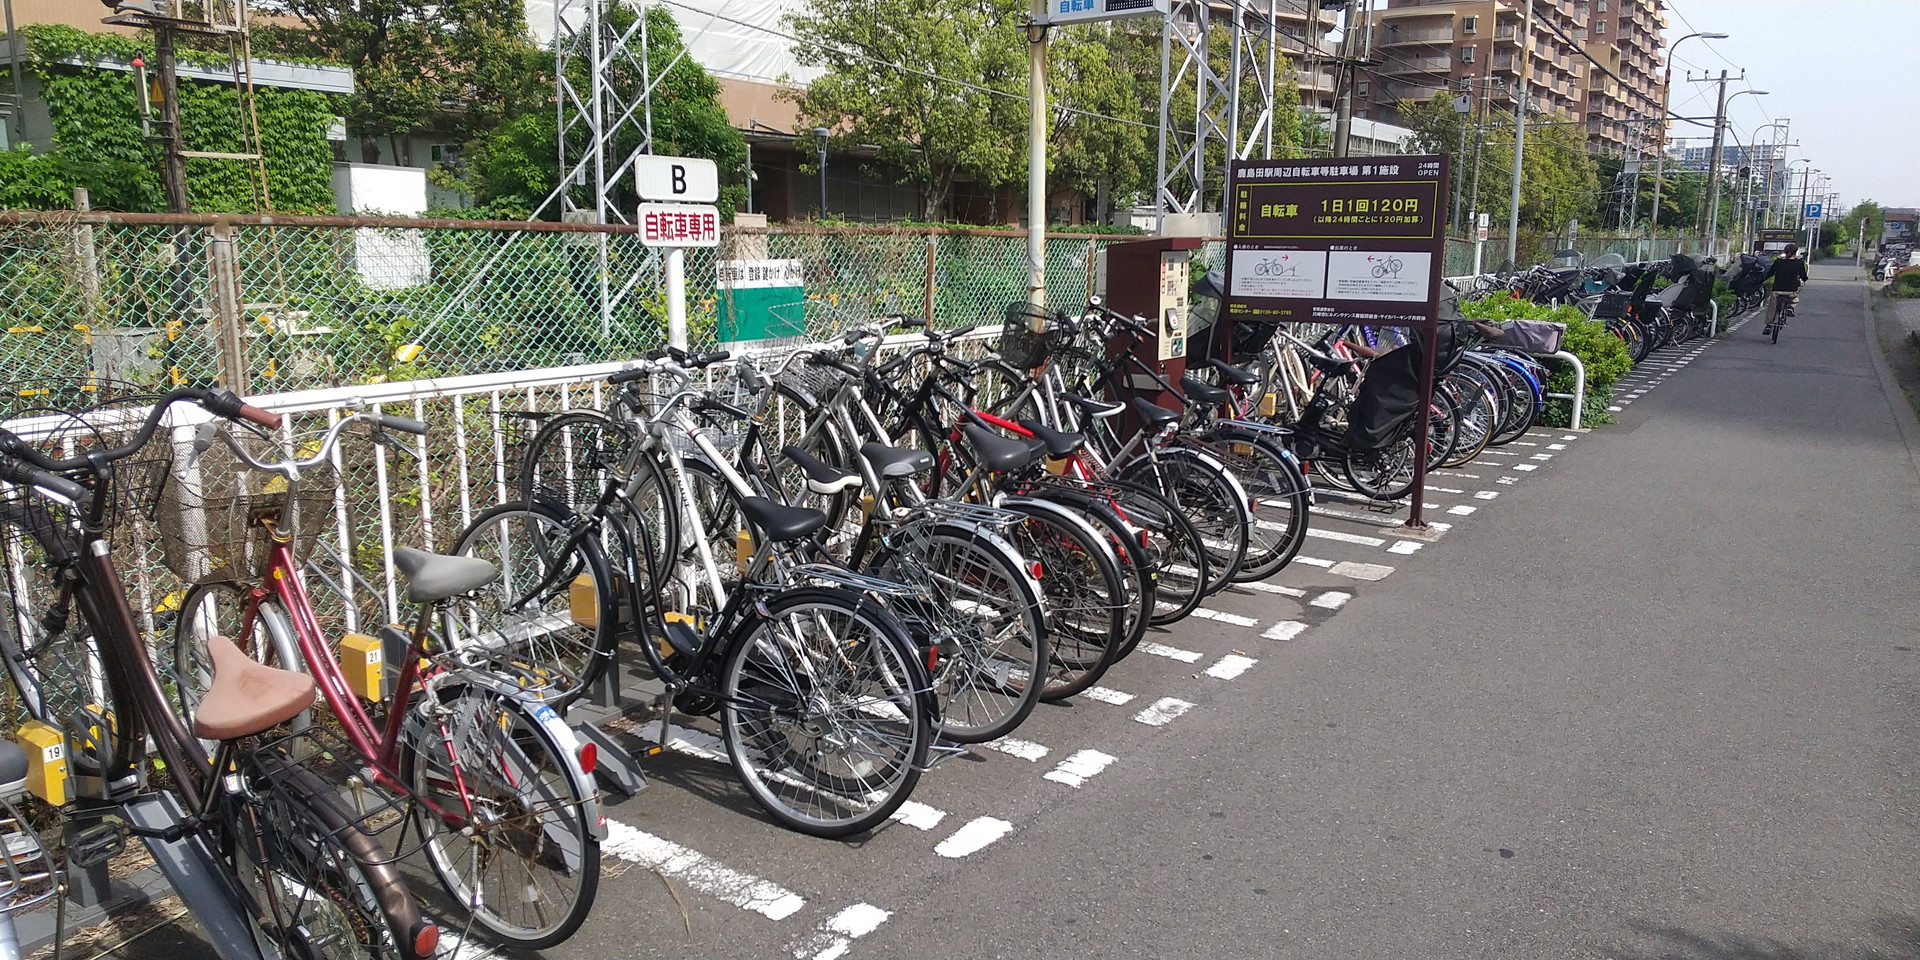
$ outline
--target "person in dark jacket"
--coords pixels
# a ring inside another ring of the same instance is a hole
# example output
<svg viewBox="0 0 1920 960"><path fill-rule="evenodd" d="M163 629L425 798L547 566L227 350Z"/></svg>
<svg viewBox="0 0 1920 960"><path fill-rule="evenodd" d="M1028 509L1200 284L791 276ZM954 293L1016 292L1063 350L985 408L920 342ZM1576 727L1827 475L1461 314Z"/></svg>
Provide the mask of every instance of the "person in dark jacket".
<svg viewBox="0 0 1920 960"><path fill-rule="evenodd" d="M1807 262L1798 256L1798 246L1789 244L1780 257L1776 258L1768 270L1765 280L1773 289L1767 300L1763 336L1770 336L1778 319L1783 299L1796 304L1801 286L1808 278Z"/></svg>

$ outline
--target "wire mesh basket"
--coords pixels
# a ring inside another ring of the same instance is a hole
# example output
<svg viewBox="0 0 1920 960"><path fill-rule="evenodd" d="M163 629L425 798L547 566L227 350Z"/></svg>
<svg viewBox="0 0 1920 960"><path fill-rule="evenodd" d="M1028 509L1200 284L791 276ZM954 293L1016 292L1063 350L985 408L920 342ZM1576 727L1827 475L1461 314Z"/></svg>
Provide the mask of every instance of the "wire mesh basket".
<svg viewBox="0 0 1920 960"><path fill-rule="evenodd" d="M1031 369L1043 365L1050 355L1053 339L1049 331L1049 317L1045 310L1029 302L1016 302L1008 305L1005 311L1005 319L996 350L1005 361L1019 369Z"/></svg>
<svg viewBox="0 0 1920 960"><path fill-rule="evenodd" d="M86 452L118 445L142 424L157 396L137 386L92 378L76 379L44 379L0 383L0 425L49 458L68 459ZM95 494L105 505L104 519L109 526L118 526L123 519L152 520L168 485L173 461L173 447L163 430L132 456L108 464L106 487ZM92 486L98 481L89 473L74 477ZM17 491L4 495L8 498L29 495Z"/></svg>
<svg viewBox="0 0 1920 960"><path fill-rule="evenodd" d="M249 792L280 815L270 820L302 832L306 845L341 845L356 833L372 839L382 856L366 864L400 861L421 849L424 832L415 828L418 800L404 791L382 787L380 781L393 785L403 782L396 772L374 768L328 719L316 719L304 729L284 734L269 734L243 753L237 763L239 773L257 789ZM302 801L303 797L327 793L341 802L321 811Z"/></svg>
<svg viewBox="0 0 1920 960"><path fill-rule="evenodd" d="M262 568L272 538L267 525L298 542L314 538L335 515L338 474L329 464L301 471L296 485L280 475L258 472L240 461L223 443L216 443L186 463L158 517L163 560L170 570L188 584L249 578Z"/></svg>

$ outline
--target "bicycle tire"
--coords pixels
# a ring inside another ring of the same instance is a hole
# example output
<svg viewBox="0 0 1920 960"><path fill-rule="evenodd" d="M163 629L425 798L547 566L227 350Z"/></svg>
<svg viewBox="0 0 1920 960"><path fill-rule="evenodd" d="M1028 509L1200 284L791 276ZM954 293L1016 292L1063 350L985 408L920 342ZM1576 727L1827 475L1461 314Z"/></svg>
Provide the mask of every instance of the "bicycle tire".
<svg viewBox="0 0 1920 960"><path fill-rule="evenodd" d="M267 956L305 957L317 960L424 960L433 945L422 940L429 921L407 888L393 857L359 826L359 817L330 785L315 774L269 751L260 751L247 762L275 770L270 778L256 777L256 788L226 793L220 806L222 855L252 901L257 937L266 937ZM270 779L273 788L262 790L258 785Z"/></svg>
<svg viewBox="0 0 1920 960"><path fill-rule="evenodd" d="M1172 448L1156 452L1158 468L1153 460L1141 458L1121 469L1120 478L1151 483L1202 533L1202 541L1214 566L1209 569L1208 596L1227 587L1246 559L1252 521L1246 493L1227 468L1215 458L1190 449Z"/></svg>
<svg viewBox="0 0 1920 960"><path fill-rule="evenodd" d="M478 683L457 682L436 687L435 730L417 717L403 728L409 739L402 773L413 794L462 820L454 825L422 804L414 807L427 861L451 900L467 910L492 938L522 949L543 949L568 939L584 921L596 897L600 871L599 840L586 820L590 788L577 773L577 748L560 742L540 711L553 709ZM533 925L507 917L502 911L509 905L534 916ZM487 882L496 857L501 865L498 882ZM548 896L542 879L559 878L552 886L560 895Z"/></svg>
<svg viewBox="0 0 1920 960"><path fill-rule="evenodd" d="M1127 598L1127 618L1116 661L1123 659L1137 646L1149 626L1157 592L1157 570L1140 545L1140 528L1129 522L1100 494L1074 488L1046 486L1033 490L1028 495L1060 502L1076 510L1105 537L1112 550Z"/></svg>
<svg viewBox="0 0 1920 960"><path fill-rule="evenodd" d="M809 835L836 839L866 831L885 822L909 797L925 768L934 736L934 712L929 681L905 628L877 601L842 590L810 587L784 590L770 596L738 626L729 640L721 671L721 734L736 774L757 803L783 826ZM831 633L832 656L814 656L810 640ZM846 689L857 682L878 692L869 696L849 696ZM806 718L800 722L786 722L785 716Z"/></svg>
<svg viewBox="0 0 1920 960"><path fill-rule="evenodd" d="M614 657L619 606L614 579L598 539L588 537L567 549L570 518L552 506L516 500L482 512L458 538L453 553L488 560L501 570L500 578L448 606L446 641L455 646L474 640L493 646L511 646L508 655L519 659L530 676L545 676L548 685L540 693L555 709L564 710L603 674ZM592 610L592 623L585 622L586 607ZM583 603L576 607L576 592Z"/></svg>
<svg viewBox="0 0 1920 960"><path fill-rule="evenodd" d="M825 413L822 401L784 382L773 384L774 397L763 420L754 448L741 452L742 462L752 462L780 500L790 505L814 508L827 514L829 530L838 529L845 520L857 495L854 490L822 495L811 490L801 469L781 452L787 445L796 445L826 465L850 472L859 472L853 458L855 446L842 435L840 425ZM809 429L815 430L802 446L797 443Z"/></svg>
<svg viewBox="0 0 1920 960"><path fill-rule="evenodd" d="M1452 450L1440 466L1444 468L1455 468L1469 463L1486 448L1497 425L1494 414L1499 402L1492 396L1492 387L1476 378L1454 384L1461 396L1448 396L1454 404L1457 416L1457 429Z"/></svg>
<svg viewBox="0 0 1920 960"><path fill-rule="evenodd" d="M1093 686L1117 659L1125 637L1126 613L1123 606L1126 589L1109 545L1097 530L1082 517L1058 503L1029 497L1005 498L998 506L1024 515L1023 523L1009 530L1013 544L1027 560L1041 564L1040 586L1049 630L1049 666L1040 699L1049 703L1067 699Z"/></svg>
<svg viewBox="0 0 1920 960"><path fill-rule="evenodd" d="M1164 626L1185 619L1204 599L1210 561L1199 533L1184 516L1154 490L1146 486L1118 480L1104 481L1116 495L1117 502L1129 522L1146 528L1148 532L1146 552L1151 555L1156 573L1153 611L1148 618L1151 625Z"/></svg>
<svg viewBox="0 0 1920 960"><path fill-rule="evenodd" d="M137 723L104 723L106 717L135 718L130 691L117 684L85 615L85 598L77 594L66 597L64 609L37 608L61 597L61 585L77 575L79 548L65 527L44 507L36 503L0 502L0 613L0 627L10 672L29 716L65 731L74 750L69 761L76 770L97 771L103 757L114 761L135 756L146 736ZM103 727L111 733L110 740L97 744L94 739Z"/></svg>
<svg viewBox="0 0 1920 960"><path fill-rule="evenodd" d="M1414 454L1414 437L1411 430L1373 456L1346 455L1343 465L1345 474L1355 490L1375 500L1398 500L1411 491L1413 484L1412 458Z"/></svg>
<svg viewBox="0 0 1920 960"><path fill-rule="evenodd" d="M574 410L544 419L534 433L521 457L518 475L508 494L511 499L542 503L568 512L584 513L595 504L610 472L621 463L633 439L630 430L601 411Z"/></svg>
<svg viewBox="0 0 1920 960"><path fill-rule="evenodd" d="M1510 414L1489 442L1488 446L1503 446L1523 436L1534 424L1543 405L1543 389L1534 377L1505 362L1501 362L1497 371L1501 385L1507 394L1507 406Z"/></svg>
<svg viewBox="0 0 1920 960"><path fill-rule="evenodd" d="M1306 540L1310 511L1309 487L1304 475L1288 453L1274 444L1267 435L1225 427L1209 433L1208 439L1229 445L1224 460L1233 470L1248 497L1252 519L1247 556L1230 582L1243 583L1265 580L1290 563Z"/></svg>
<svg viewBox="0 0 1920 960"><path fill-rule="evenodd" d="M1003 538L981 528L940 522L927 531L903 535L904 546L885 551L864 571L885 579L925 588L930 599L898 598L888 605L918 642L938 648L938 665L931 678L938 711L937 730L942 738L959 743L982 743L1011 734L1031 713L1038 701L1048 658L1047 630L1039 592L1018 553ZM907 554L917 549L925 551L918 557Z"/></svg>

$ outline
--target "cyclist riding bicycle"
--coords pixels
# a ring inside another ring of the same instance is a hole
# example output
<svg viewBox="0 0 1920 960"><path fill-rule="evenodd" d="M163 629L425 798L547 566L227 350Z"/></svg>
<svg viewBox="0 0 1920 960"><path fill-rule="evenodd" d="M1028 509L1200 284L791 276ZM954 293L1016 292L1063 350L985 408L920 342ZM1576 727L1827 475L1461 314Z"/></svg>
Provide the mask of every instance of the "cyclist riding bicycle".
<svg viewBox="0 0 1920 960"><path fill-rule="evenodd" d="M1808 278L1807 261L1798 257L1798 246L1790 243L1781 256L1775 259L1768 271L1764 281L1772 284L1772 292L1767 301L1763 336L1772 336L1776 325L1784 325L1784 318L1781 314L1783 298L1790 305L1797 302L1799 288Z"/></svg>

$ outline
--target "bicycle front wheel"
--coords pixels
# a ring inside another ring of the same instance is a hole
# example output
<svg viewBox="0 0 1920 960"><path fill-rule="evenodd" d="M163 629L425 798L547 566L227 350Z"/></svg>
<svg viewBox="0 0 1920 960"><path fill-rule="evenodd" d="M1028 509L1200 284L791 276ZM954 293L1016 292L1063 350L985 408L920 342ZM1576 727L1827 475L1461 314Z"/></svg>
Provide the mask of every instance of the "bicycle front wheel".
<svg viewBox="0 0 1920 960"><path fill-rule="evenodd" d="M1305 476L1286 454L1258 434L1234 432L1230 428L1209 438L1223 445L1223 459L1246 492L1252 515L1247 554L1241 568L1231 578L1236 584L1264 580L1286 566L1299 551L1307 535L1310 501Z"/></svg>
<svg viewBox="0 0 1920 960"><path fill-rule="evenodd" d="M263 751L251 758L248 778L252 789L227 794L220 805L221 849L249 903L268 954L323 960L424 960L434 945L433 925L409 894L391 855L363 830L355 813L324 779L271 751Z"/></svg>
<svg viewBox="0 0 1920 960"><path fill-rule="evenodd" d="M600 871L599 840L586 822L589 788L570 744L562 744L529 701L475 684L442 686L436 702L408 725L405 777L414 795L426 802L415 809L429 862L446 892L492 935L520 949L542 949L564 941L579 928L595 898Z"/></svg>
<svg viewBox="0 0 1920 960"><path fill-rule="evenodd" d="M775 593L738 627L729 643L722 669L722 735L733 766L750 795L783 826L814 836L838 839L881 825L908 798L926 766L934 735L934 710L928 678L900 621L875 602L841 590L802 588Z"/></svg>
<svg viewBox="0 0 1920 960"><path fill-rule="evenodd" d="M1220 591L1232 582L1246 560L1251 538L1252 516L1247 492L1219 460L1191 449L1175 448L1157 452L1157 461L1142 459L1127 467L1121 476L1130 480L1155 484L1163 496L1199 530L1210 560L1207 596Z"/></svg>

